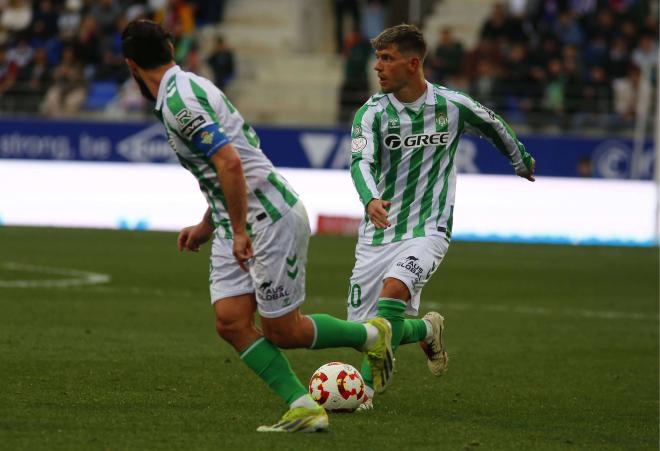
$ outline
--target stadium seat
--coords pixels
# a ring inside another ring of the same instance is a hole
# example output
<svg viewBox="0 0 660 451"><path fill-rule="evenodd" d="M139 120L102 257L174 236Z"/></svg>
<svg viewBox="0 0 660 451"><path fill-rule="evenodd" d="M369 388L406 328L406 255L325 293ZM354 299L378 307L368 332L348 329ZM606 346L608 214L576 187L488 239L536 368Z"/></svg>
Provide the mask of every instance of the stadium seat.
<svg viewBox="0 0 660 451"><path fill-rule="evenodd" d="M90 86L84 108L86 110L102 110L107 106L118 93L118 85L114 82L93 82Z"/></svg>

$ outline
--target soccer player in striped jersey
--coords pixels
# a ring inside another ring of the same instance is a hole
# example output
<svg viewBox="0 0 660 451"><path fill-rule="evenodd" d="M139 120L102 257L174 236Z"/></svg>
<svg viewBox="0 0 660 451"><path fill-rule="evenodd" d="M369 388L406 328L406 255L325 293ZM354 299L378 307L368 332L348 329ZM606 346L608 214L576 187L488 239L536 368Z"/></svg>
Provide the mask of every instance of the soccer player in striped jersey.
<svg viewBox="0 0 660 451"><path fill-rule="evenodd" d="M392 367L391 332L388 322L381 318L364 324L345 321L323 314L302 315L299 310L305 296L305 268L310 230L306 211L294 191L261 151L258 137L223 93L209 81L192 73L185 72L173 62L173 47L166 32L153 21L132 21L122 33L122 46L128 67L145 97L155 102L155 114L165 127L170 144L182 166L194 175L209 206L200 223L182 230L178 238L178 249L196 251L203 244L212 239L210 290L218 334L238 352L242 361L289 405L289 409L277 424L259 427L259 431L307 432L328 429L328 418L324 409L316 404L292 370L280 348L310 348L351 347L362 351L380 376L375 385L387 383ZM255 326L255 310L261 317L262 331Z"/></svg>
<svg viewBox="0 0 660 451"><path fill-rule="evenodd" d="M444 258L451 238L456 182L455 155L461 135L465 132L472 132L486 137L511 163L518 176L534 181L535 162L506 122L499 116L466 95L425 81L423 63L427 49L423 36L415 26L403 24L385 30L372 41L376 57L375 69L378 74L381 92L371 97L356 113L352 129L352 143L351 176L366 213L359 230L355 266L352 273L348 298L348 319L354 321L363 321L376 317L386 318L391 324L393 349L402 344L419 342L427 355L429 370L438 377L447 369L448 358L443 340L444 319L438 312L430 312L421 320L405 319L404 314L417 315L422 289ZM368 395L372 399L374 391L369 365L366 359L361 369L368 386ZM370 398L360 407L367 409L374 407Z"/></svg>

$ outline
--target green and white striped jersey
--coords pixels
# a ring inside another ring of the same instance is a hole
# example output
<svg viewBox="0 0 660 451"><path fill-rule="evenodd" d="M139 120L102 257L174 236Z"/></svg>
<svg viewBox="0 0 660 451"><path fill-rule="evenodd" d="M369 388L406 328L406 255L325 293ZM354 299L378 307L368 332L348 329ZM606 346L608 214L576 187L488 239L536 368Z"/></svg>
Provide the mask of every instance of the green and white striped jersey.
<svg viewBox="0 0 660 451"><path fill-rule="evenodd" d="M391 226L386 229L376 229L366 214L360 228L359 241L375 245L390 243L417 237L436 235L451 237L456 182L455 155L461 134L466 131L484 136L509 159L518 175L529 174L533 159L508 125L497 115L466 95L427 82L425 102L418 112L412 111L390 94L375 94L356 113L352 129L352 150L351 175L361 201L365 207L374 198L392 202L388 216Z"/></svg>
<svg viewBox="0 0 660 451"><path fill-rule="evenodd" d="M164 75L160 84L154 112L165 126L169 142L181 164L195 176L212 212L215 225L223 228L225 238L232 238L232 232L224 195L221 188L218 174L210 157L228 142L236 149L240 157L247 185L247 230L252 233L278 220L297 202L298 197L286 180L277 173L271 162L260 149L260 141L253 128L245 122L241 115L222 92L207 79L182 70L179 66L173 66Z"/></svg>

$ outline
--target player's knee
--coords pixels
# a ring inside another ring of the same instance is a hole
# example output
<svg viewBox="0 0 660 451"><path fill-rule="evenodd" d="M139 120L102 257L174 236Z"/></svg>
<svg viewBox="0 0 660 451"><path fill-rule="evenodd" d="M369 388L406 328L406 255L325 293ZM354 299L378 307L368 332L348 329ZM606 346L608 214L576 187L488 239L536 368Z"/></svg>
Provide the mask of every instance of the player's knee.
<svg viewBox="0 0 660 451"><path fill-rule="evenodd" d="M401 281L395 278L389 278L384 279L383 286L381 293L381 297L384 297L396 299L400 299L406 301L410 299L410 293L408 287Z"/></svg>
<svg viewBox="0 0 660 451"><path fill-rule="evenodd" d="M243 321L235 321L217 318L216 319L216 330L219 336L226 341L232 344L245 330L248 325Z"/></svg>

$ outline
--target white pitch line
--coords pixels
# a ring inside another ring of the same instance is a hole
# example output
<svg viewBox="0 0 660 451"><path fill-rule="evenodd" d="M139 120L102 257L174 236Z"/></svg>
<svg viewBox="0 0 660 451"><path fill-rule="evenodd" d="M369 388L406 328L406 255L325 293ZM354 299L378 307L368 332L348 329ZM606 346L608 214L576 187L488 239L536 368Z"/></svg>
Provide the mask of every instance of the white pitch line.
<svg viewBox="0 0 660 451"><path fill-rule="evenodd" d="M653 313L631 312L600 310L578 309L553 309L545 307L519 306L513 306L497 304L478 305L463 303L451 303L423 302L424 306L437 309L441 308L453 310L479 310L492 312L525 314L546 316L551 315L557 315L575 317L605 319L613 320L620 319L645 320L658 321L659 317Z"/></svg>
<svg viewBox="0 0 660 451"><path fill-rule="evenodd" d="M460 311L477 311L545 316L561 316L589 318L612 320L625 319L649 321L659 321L660 319L657 314L653 313L615 311L601 310L577 309L556 309L545 307L521 306L515 306L499 304L493 304L481 305L466 303L443 303L422 300L421 305L421 309L432 309ZM309 304L321 304L325 302L339 302L340 299L315 296L305 300ZM341 300L345 303L347 300Z"/></svg>
<svg viewBox="0 0 660 451"><path fill-rule="evenodd" d="M169 290L155 289L132 286L94 286L92 287L83 287L75 288L69 291L91 292L100 293L120 293L132 295L146 295L158 297L170 296L190 298L199 297L198 295L191 291L185 290Z"/></svg>
<svg viewBox="0 0 660 451"><path fill-rule="evenodd" d="M69 276L68 278L54 279L0 280L0 288L58 288L102 284L110 282L111 277L106 274L64 268L40 266L11 262L2 262L0 268L12 271L18 271L43 274L52 275Z"/></svg>

